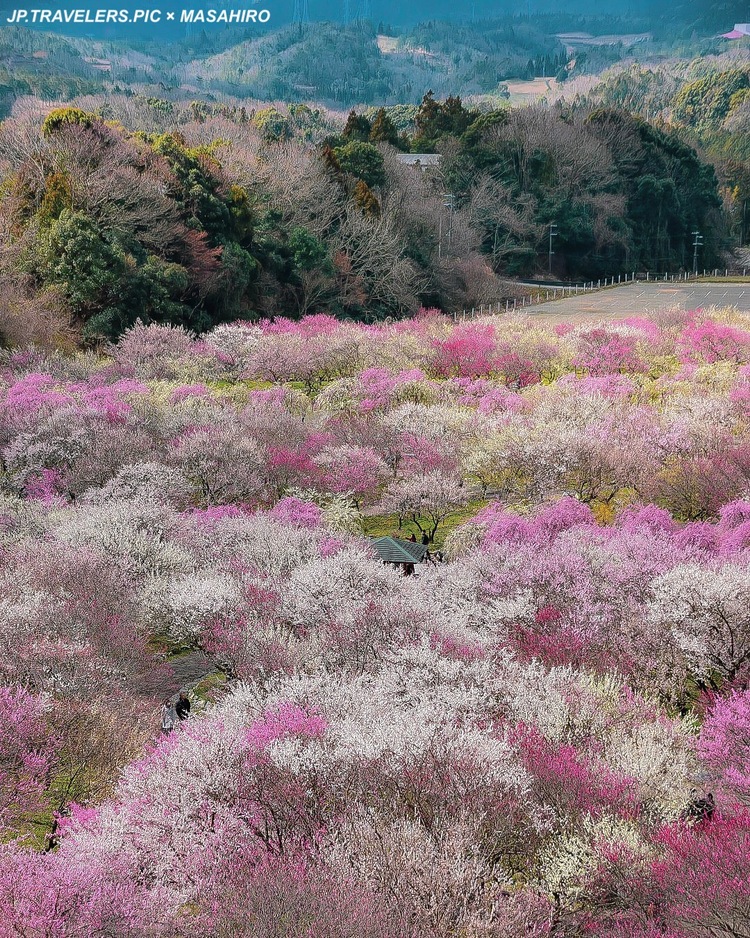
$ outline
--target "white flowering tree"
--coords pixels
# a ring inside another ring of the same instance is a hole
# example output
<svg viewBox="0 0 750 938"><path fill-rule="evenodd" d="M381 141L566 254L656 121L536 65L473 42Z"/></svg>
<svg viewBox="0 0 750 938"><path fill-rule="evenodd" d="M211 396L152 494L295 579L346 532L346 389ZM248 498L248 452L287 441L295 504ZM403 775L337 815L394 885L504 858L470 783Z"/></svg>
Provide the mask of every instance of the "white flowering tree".
<svg viewBox="0 0 750 938"><path fill-rule="evenodd" d="M458 478L448 475L440 470L434 470L423 474L407 477L391 484L384 494L381 504L383 511L396 513L400 520L411 520L432 542L442 522L454 511L469 502L469 493Z"/></svg>
<svg viewBox="0 0 750 938"><path fill-rule="evenodd" d="M712 569L693 563L679 565L654 580L649 611L652 620L669 630L697 673L715 687L719 680L733 681L750 666L750 576L746 566L738 564L725 564Z"/></svg>

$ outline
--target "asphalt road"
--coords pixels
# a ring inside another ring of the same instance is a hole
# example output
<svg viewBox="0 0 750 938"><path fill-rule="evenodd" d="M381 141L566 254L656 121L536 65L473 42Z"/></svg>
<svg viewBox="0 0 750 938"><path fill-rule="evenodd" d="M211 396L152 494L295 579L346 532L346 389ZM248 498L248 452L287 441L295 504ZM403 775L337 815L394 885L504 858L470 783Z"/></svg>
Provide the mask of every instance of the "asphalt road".
<svg viewBox="0 0 750 938"><path fill-rule="evenodd" d="M743 312L750 312L750 280L744 283L728 283L716 282L676 284L635 283L592 293L576 295L526 308L523 313L533 318L553 319L557 321L616 318L638 315L666 308L677 307L689 309L732 306Z"/></svg>

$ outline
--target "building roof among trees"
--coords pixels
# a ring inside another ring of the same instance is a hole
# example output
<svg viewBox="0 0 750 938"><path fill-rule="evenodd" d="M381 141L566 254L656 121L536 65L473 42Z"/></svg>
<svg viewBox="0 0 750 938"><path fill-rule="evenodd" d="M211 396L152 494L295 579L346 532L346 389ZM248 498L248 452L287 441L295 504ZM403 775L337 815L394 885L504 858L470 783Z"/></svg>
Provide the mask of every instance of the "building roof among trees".
<svg viewBox="0 0 750 938"><path fill-rule="evenodd" d="M389 536L372 539L372 544L380 559L385 562L398 563L413 563L420 562L427 551L427 547L418 543Z"/></svg>
<svg viewBox="0 0 750 938"><path fill-rule="evenodd" d="M409 165L418 166L423 169L429 166L435 166L439 165L441 158L441 154L427 153L400 153L396 156L399 162Z"/></svg>

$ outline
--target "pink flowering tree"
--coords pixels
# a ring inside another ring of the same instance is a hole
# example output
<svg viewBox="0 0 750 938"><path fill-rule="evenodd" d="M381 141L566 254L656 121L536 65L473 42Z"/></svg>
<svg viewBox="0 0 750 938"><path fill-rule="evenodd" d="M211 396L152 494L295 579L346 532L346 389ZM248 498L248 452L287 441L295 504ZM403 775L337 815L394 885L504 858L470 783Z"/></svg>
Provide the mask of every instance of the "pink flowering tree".
<svg viewBox="0 0 750 938"><path fill-rule="evenodd" d="M496 364L496 370L503 375L506 385L521 389L539 382L541 378L538 368L533 361L514 351L510 351L498 357Z"/></svg>
<svg viewBox="0 0 750 938"><path fill-rule="evenodd" d="M31 694L19 687L0 686L0 829L12 829L20 822L29 820L30 815L42 808L44 792L48 784L55 754L55 741L48 722L49 704L43 698Z"/></svg>
<svg viewBox="0 0 750 938"><path fill-rule="evenodd" d="M698 753L703 762L714 774L717 782L738 798L743 804L750 805L750 691L734 691L726 698L716 698L704 721L698 741Z"/></svg>
<svg viewBox="0 0 750 938"><path fill-rule="evenodd" d="M722 361L744 364L750 361L750 332L730 325L709 320L704 322L690 324L682 333L678 341L678 353L683 361L700 363L705 362L709 364Z"/></svg>
<svg viewBox="0 0 750 938"><path fill-rule="evenodd" d="M139 378L167 378L178 375L179 363L189 358L194 348L194 335L179 327L157 324L146 325L139 321L122 335L113 351L115 361L125 375L133 375Z"/></svg>
<svg viewBox="0 0 750 938"><path fill-rule="evenodd" d="M600 864L588 888L589 906L583 916L586 934L606 935L610 938L711 938L745 938L750 914L750 888L746 874L750 845L750 817L745 813L732 817L720 816L692 827L681 823L665 826L654 837L655 858L651 860L645 851L634 852L630 844L614 848L604 845L600 852Z"/></svg>
<svg viewBox="0 0 750 938"><path fill-rule="evenodd" d="M384 460L370 447L346 445L326 448L316 457L315 462L318 468L320 477L319 485L325 491L334 493L351 495L357 507L366 499L374 497L380 485L386 478L388 470Z"/></svg>
<svg viewBox="0 0 750 938"><path fill-rule="evenodd" d="M495 331L492 325L456 325L448 337L434 342L435 355L433 366L435 373L443 377L453 376L458 377L476 377L488 374L496 369L496 354Z"/></svg>
<svg viewBox="0 0 750 938"><path fill-rule="evenodd" d="M321 510L314 502L305 501L295 496L287 496L279 501L269 512L269 516L280 521L293 526L315 529L320 525L322 516Z"/></svg>
<svg viewBox="0 0 750 938"><path fill-rule="evenodd" d="M304 855L261 863L240 854L232 865L228 865L207 883L196 898L198 935L232 938L245 934L249 920L256 938L280 938L280 934L310 938L422 938L420 931L410 920L406 910L387 905L368 887L316 863Z"/></svg>
<svg viewBox="0 0 750 938"><path fill-rule="evenodd" d="M750 919L750 883L746 874L750 860L750 815L743 813L733 817L720 817L693 829L676 826L665 829L660 838L665 852L664 859L654 865L653 871L661 915L678 931L692 937L712 935L740 938L747 933L747 924Z"/></svg>
<svg viewBox="0 0 750 938"><path fill-rule="evenodd" d="M573 360L574 366L585 370L592 375L598 376L626 372L642 371L643 365L637 350L637 336L613 332L602 326L580 334L578 338L578 348Z"/></svg>

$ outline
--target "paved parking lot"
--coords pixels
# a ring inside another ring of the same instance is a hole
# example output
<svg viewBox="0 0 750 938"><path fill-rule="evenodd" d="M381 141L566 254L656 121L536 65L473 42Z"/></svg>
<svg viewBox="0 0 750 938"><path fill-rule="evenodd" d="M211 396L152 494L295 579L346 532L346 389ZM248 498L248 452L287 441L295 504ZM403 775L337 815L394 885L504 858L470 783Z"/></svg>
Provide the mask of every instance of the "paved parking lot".
<svg viewBox="0 0 750 938"><path fill-rule="evenodd" d="M635 283L588 294L582 294L525 308L523 313L533 318L542 318L546 321L574 321L590 319L618 318L641 314L675 306L688 309L732 306L741 311L750 312L750 279L745 283L728 283L716 282L675 284Z"/></svg>

